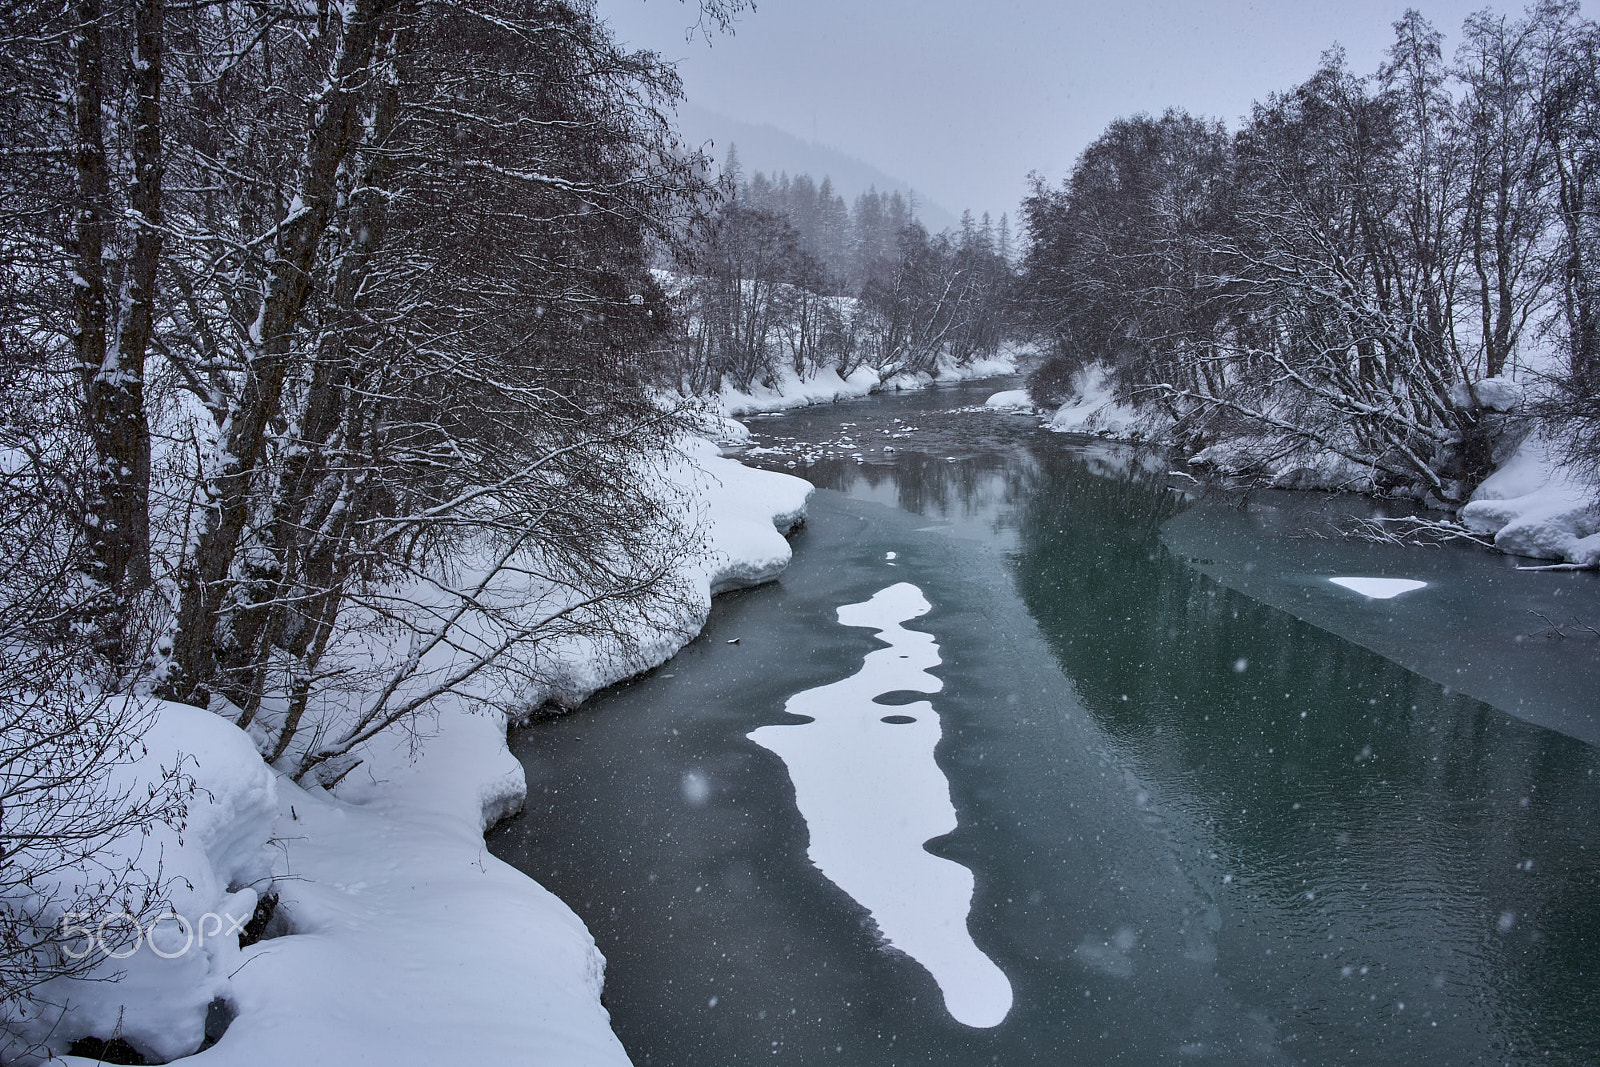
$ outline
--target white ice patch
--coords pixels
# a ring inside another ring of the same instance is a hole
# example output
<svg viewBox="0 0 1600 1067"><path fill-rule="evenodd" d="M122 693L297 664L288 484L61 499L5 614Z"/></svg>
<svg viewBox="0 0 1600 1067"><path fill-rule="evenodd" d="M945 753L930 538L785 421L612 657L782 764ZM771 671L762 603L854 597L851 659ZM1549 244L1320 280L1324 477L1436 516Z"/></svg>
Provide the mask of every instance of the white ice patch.
<svg viewBox="0 0 1600 1067"><path fill-rule="evenodd" d="M812 719L804 724L763 726L748 736L784 760L794 785L797 805L810 831L809 856L825 876L869 910L885 940L926 968L940 987L950 1016L967 1026L985 1028L1000 1024L1014 1000L1008 978L974 943L966 926L975 882L968 868L927 852L924 844L957 828L947 782L933 756L941 735L939 719L929 701L889 705L874 702L876 696L898 692L935 693L943 683L927 671L941 662L933 636L900 625L931 610L917 585L901 582L878 592L869 601L838 608L840 624L874 629L889 646L869 653L858 673L839 681L795 694L786 703L787 712Z"/></svg>
<svg viewBox="0 0 1600 1067"><path fill-rule="evenodd" d="M1423 588L1429 583L1420 580L1370 577L1330 577L1330 582L1352 590L1370 599L1390 599L1411 591Z"/></svg>

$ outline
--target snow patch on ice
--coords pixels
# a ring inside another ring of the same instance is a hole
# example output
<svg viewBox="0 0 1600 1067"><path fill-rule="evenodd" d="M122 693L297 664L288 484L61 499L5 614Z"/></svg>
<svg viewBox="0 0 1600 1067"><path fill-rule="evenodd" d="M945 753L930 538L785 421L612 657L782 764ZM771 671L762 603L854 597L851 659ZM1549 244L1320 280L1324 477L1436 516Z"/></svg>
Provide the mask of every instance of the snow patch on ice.
<svg viewBox="0 0 1600 1067"><path fill-rule="evenodd" d="M1426 587L1428 583L1420 580L1374 577L1352 576L1348 577L1329 577L1329 582L1351 590L1367 598L1385 600Z"/></svg>
<svg viewBox="0 0 1600 1067"><path fill-rule="evenodd" d="M933 756L941 735L939 718L928 700L889 707L874 698L892 692L936 693L943 683L928 671L941 662L933 635L901 626L931 610L917 585L902 582L879 591L870 600L837 609L841 625L872 629L889 646L869 653L856 675L791 696L784 710L810 722L760 727L749 738L780 756L787 766L810 837L808 855L821 872L869 911L886 942L924 966L937 982L953 1019L978 1029L998 1025L1011 1009L1013 993L1006 975L975 945L966 926L975 882L968 868L927 852L925 843L958 827L948 785Z"/></svg>

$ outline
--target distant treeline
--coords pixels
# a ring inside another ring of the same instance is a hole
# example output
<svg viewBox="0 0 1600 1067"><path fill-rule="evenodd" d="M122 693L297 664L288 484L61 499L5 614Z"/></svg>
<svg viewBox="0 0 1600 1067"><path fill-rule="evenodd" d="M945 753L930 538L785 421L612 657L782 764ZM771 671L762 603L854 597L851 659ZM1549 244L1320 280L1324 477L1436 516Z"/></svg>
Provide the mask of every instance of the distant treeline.
<svg viewBox="0 0 1600 1067"><path fill-rule="evenodd" d="M1550 2L1513 19L1487 11L1468 18L1452 62L1445 57L1442 35L1414 10L1395 24L1395 41L1375 75L1358 77L1335 49L1307 82L1259 103L1238 132L1178 110L1117 120L1087 149L1059 188L1037 180L1024 206L1026 316L1051 356L1031 381L1042 400L1067 393L1075 370L1105 364L1122 399L1140 404L1193 451L1219 440L1256 441L1264 463L1291 453L1335 453L1373 470L1377 484L1419 488L1458 500L1491 470L1496 442L1528 424L1502 414L1518 391L1500 380L1512 375L1531 387L1528 409L1563 437L1573 458L1593 464L1600 455L1600 75L1600 30L1571 3Z"/></svg>
<svg viewBox="0 0 1600 1067"><path fill-rule="evenodd" d="M915 205L899 192L867 191L848 207L826 176L819 184L809 174L741 177L735 154L726 167L721 200L710 210L675 268L681 281L677 297L685 328L673 359L680 389L706 394L727 385L740 390L781 381L789 372L805 378L830 367L845 376L866 365L883 373L936 372L939 364L961 364L997 353L1008 332L1006 312L1013 281L1009 221L964 215L959 229L931 235L915 216Z"/></svg>

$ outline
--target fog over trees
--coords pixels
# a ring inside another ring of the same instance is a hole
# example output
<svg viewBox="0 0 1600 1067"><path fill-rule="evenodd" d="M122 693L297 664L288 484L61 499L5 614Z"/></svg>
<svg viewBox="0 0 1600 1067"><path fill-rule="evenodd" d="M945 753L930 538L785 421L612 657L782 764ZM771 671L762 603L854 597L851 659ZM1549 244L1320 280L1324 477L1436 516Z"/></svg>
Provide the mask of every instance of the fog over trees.
<svg viewBox="0 0 1600 1067"><path fill-rule="evenodd" d="M865 365L881 375L936 373L941 361L957 366L995 355L1010 336L1010 307L1014 285L1009 220L975 219L966 212L958 229L930 234L902 193L868 190L848 206L825 175L819 184L809 175L742 175L735 147L723 173L720 195L675 268L685 278L678 303L685 330L675 353L679 387L688 392L713 392L725 385L740 391L776 382L785 365L802 378L830 368L845 377Z"/></svg>

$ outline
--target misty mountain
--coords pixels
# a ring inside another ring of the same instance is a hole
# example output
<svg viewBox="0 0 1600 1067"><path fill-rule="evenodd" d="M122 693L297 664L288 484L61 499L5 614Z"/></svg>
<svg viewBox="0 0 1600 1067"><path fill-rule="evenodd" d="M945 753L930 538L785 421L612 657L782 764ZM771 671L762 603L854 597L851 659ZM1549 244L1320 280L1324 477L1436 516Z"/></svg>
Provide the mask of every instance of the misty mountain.
<svg viewBox="0 0 1600 1067"><path fill-rule="evenodd" d="M736 120L686 101L679 107L679 127L686 142L691 145L715 144L706 150L720 162L725 159L729 145L736 145L746 178L757 171L773 175L779 172L810 175L819 182L825 176L831 178L836 191L849 203L873 186L881 192L899 191L908 196L915 193L917 216L932 233L957 225L957 217L943 206L926 198L908 182L883 171L865 161L834 148L800 138L768 124L757 125Z"/></svg>

